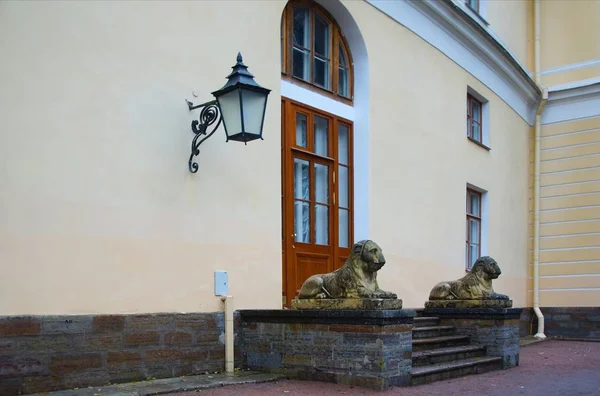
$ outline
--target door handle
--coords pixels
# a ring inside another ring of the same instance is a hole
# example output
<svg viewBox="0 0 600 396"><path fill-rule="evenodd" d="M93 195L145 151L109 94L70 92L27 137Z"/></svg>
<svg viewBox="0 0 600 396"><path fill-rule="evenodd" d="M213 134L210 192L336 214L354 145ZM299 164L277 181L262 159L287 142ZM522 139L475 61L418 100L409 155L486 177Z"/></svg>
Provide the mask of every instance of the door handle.
<svg viewBox="0 0 600 396"><path fill-rule="evenodd" d="M297 235L298 234L294 233L290 236L293 236L291 237L295 239Z"/></svg>

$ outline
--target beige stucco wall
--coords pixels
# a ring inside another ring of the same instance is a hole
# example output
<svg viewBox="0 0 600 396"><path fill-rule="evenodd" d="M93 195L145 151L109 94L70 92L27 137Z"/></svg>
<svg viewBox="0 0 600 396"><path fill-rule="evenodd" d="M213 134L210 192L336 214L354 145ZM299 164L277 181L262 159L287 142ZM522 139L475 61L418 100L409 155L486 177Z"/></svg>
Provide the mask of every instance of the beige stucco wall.
<svg viewBox="0 0 600 396"><path fill-rule="evenodd" d="M598 64L575 69L568 69L557 72L547 73L548 69L585 62L600 60L600 23L600 2L595 0L579 0L575 1L565 0L542 0L540 9L541 23L541 35L540 39L542 79L543 85L552 86L587 79L600 76Z"/></svg>
<svg viewBox="0 0 600 396"><path fill-rule="evenodd" d="M546 125L542 126L541 155L540 251L540 305L545 306L597 306L600 299L600 150L600 116Z"/></svg>
<svg viewBox="0 0 600 396"><path fill-rule="evenodd" d="M432 287L437 281L455 279L464 275L465 212L466 186L470 183L489 191L488 253L497 259L505 273L495 282L496 291L511 295L516 307L525 305L527 282L527 201L528 125L502 101L465 71L439 52L424 44L422 40L389 18L382 18L377 10L361 2L346 2L360 26L369 52L371 99L371 237L381 244L388 262L379 277L382 288L395 291L404 299L404 307L422 307ZM490 152L466 140L466 96L467 84L490 100ZM391 64L401 73L398 79L386 72ZM393 43L393 49L377 44L382 42Z"/></svg>
<svg viewBox="0 0 600 396"><path fill-rule="evenodd" d="M0 3L0 111L2 123L0 134L0 314L30 314L107 312L214 311L222 309L222 303L213 295L213 269L230 271L230 291L239 307L279 307L281 300L280 110L279 20L284 3L235 1L149 2L26 1ZM244 144L225 141L223 127L200 148L199 172L192 176L186 167L193 135L189 125L198 112L188 113L186 98L197 103L213 99L209 93L222 87L239 50L258 83L273 90L269 101L263 141Z"/></svg>
<svg viewBox="0 0 600 396"><path fill-rule="evenodd" d="M221 310L221 303L213 294L213 270L229 270L231 292L238 308L277 308L281 305L280 112L279 24L283 1L176 2L29 2L0 2L0 47L2 51L0 105L3 127L0 133L0 260L4 270L0 282L0 314L192 311ZM496 258L505 272L494 284L497 291L511 295L517 307L526 304L527 274L527 201L528 125L492 92L434 48L365 2L345 1L363 34L370 61L370 236L382 246L388 262L378 277L383 288L397 292L407 308L422 306L435 282L464 275L465 193L467 182L489 191L488 253ZM198 174L191 175L186 168L191 139L190 122L197 113L188 113L184 98L198 102L211 99L210 92L221 87L239 49L259 83L271 89L263 142L226 143L222 129L201 147ZM490 100L490 152L469 142L465 135L466 90L468 85ZM235 20L230 34L222 27ZM389 75L391 64L401 73Z"/></svg>
<svg viewBox="0 0 600 396"><path fill-rule="evenodd" d="M486 13L485 18L490 25L490 28L499 39L503 42L522 65L529 71L534 70L534 45L533 47L534 33L533 0L485 0Z"/></svg>

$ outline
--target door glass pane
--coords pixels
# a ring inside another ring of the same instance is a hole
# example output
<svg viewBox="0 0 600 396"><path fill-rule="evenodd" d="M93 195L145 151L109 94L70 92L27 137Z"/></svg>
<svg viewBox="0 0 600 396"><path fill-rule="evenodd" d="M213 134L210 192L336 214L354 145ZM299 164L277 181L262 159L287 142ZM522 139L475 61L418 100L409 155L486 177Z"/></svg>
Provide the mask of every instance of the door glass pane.
<svg viewBox="0 0 600 396"><path fill-rule="evenodd" d="M349 211L345 209L339 209L339 247L349 247Z"/></svg>
<svg viewBox="0 0 600 396"><path fill-rule="evenodd" d="M338 127L338 153L339 163L344 165L348 165L348 127L340 124Z"/></svg>
<svg viewBox="0 0 600 396"><path fill-rule="evenodd" d="M470 220L469 241L476 244L479 244L479 222L474 220Z"/></svg>
<svg viewBox="0 0 600 396"><path fill-rule="evenodd" d="M328 120L319 116L315 115L314 120L314 152L319 155L328 156L328 128L329 124Z"/></svg>
<svg viewBox="0 0 600 396"><path fill-rule="evenodd" d="M329 243L328 233L329 229L328 218L328 206L317 204L315 206L315 243L321 245L328 245Z"/></svg>
<svg viewBox="0 0 600 396"><path fill-rule="evenodd" d="M309 9L302 7L294 7L293 14L293 44L306 48L310 48L309 41L310 24L309 13Z"/></svg>
<svg viewBox="0 0 600 396"><path fill-rule="evenodd" d="M310 199L309 190L309 162L305 160L294 158L294 198L299 199L308 200Z"/></svg>
<svg viewBox="0 0 600 396"><path fill-rule="evenodd" d="M470 193L470 211L469 213L476 216L480 216L480 200L478 195Z"/></svg>
<svg viewBox="0 0 600 396"><path fill-rule="evenodd" d="M307 147L307 119L306 115L297 112L296 117L296 145L302 147Z"/></svg>
<svg viewBox="0 0 600 396"><path fill-rule="evenodd" d="M306 80L309 80L309 55L307 51L293 47L293 76Z"/></svg>
<svg viewBox="0 0 600 396"><path fill-rule="evenodd" d="M315 44L314 48L315 52L327 58L330 58L329 51L329 35L330 37L329 28L329 23L325 20L317 13L315 13L315 32L314 30L315 38Z"/></svg>
<svg viewBox="0 0 600 396"><path fill-rule="evenodd" d="M328 168L326 165L314 164L315 172L315 201L320 203L329 204L329 189Z"/></svg>
<svg viewBox="0 0 600 396"><path fill-rule="evenodd" d="M295 236L294 240L297 242L310 243L310 204L307 202L297 201L297 199L294 203L294 230Z"/></svg>
<svg viewBox="0 0 600 396"><path fill-rule="evenodd" d="M349 199L348 176L348 168L344 166L338 166L339 180L339 206L345 208L349 208L349 202L348 204Z"/></svg>

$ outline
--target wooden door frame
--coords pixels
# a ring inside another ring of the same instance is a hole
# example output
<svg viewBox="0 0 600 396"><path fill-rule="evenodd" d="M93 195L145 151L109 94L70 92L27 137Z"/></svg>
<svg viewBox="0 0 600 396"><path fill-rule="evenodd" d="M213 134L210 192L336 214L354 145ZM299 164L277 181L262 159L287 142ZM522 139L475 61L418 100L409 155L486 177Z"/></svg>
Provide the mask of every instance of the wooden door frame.
<svg viewBox="0 0 600 396"><path fill-rule="evenodd" d="M354 127L353 122L337 115L328 113L306 104L282 97L281 101L282 121L282 145L281 150L282 158L281 162L282 184L282 305L287 307L287 300L291 300L295 294L293 282L296 276L289 271L290 264L294 258L290 248L293 225L293 184L289 177L293 177L292 152L303 153L309 156L315 156L321 160L331 161L331 168L334 173L329 178L330 193L338 197L339 183L335 179L339 169L338 135L337 128L340 123L348 126L348 191L349 215L348 224L349 233L348 248L339 248L339 201L334 198L330 206L330 223L332 231L330 235L330 241L332 252L331 262L333 269L341 267L340 257L347 255L341 254L340 249L347 249L348 255L354 239L354 171L353 167L354 159ZM333 151L330 157L317 156L309 151L312 143L308 143L311 136L310 130L314 127L314 115L319 115L330 120L330 131L327 142ZM299 108L309 114L307 120L307 150L299 149L290 141L293 137L289 130L295 130L295 111Z"/></svg>

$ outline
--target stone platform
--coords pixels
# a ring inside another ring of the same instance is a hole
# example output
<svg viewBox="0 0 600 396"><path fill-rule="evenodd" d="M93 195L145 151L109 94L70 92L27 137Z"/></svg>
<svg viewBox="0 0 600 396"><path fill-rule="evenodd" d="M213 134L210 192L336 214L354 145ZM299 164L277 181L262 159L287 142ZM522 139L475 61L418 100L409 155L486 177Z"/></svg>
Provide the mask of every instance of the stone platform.
<svg viewBox="0 0 600 396"><path fill-rule="evenodd" d="M382 390L395 386L408 386L411 382L412 332L415 310L387 309L371 310L347 309L290 309L286 310L239 310L242 326L242 351L244 368L282 374L294 379L331 382Z"/></svg>
<svg viewBox="0 0 600 396"><path fill-rule="evenodd" d="M424 303L425 308L511 308L513 304L513 300L429 300Z"/></svg>
<svg viewBox="0 0 600 396"><path fill-rule="evenodd" d="M519 330L522 308L503 308L500 302L499 306L467 307L433 307L427 304L423 312L423 316L432 317L439 317L441 326L455 326L457 334L469 336L472 343L486 346L488 356L497 356L502 357L502 369L510 368L519 365ZM507 300L487 300L503 302Z"/></svg>
<svg viewBox="0 0 600 396"><path fill-rule="evenodd" d="M309 309L332 310L386 310L395 310L402 309L402 299L361 299L357 298L355 299L296 299L292 300L291 307L293 309Z"/></svg>

